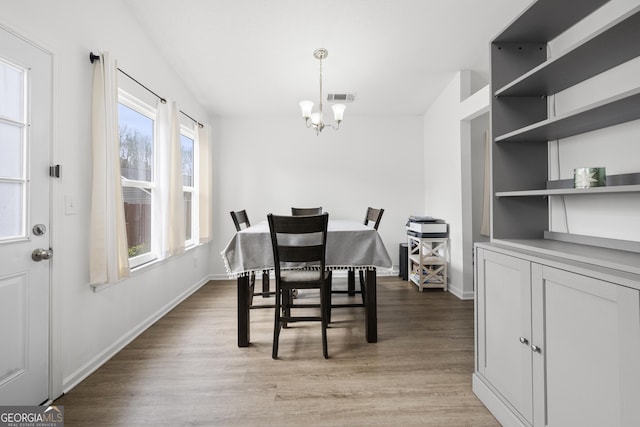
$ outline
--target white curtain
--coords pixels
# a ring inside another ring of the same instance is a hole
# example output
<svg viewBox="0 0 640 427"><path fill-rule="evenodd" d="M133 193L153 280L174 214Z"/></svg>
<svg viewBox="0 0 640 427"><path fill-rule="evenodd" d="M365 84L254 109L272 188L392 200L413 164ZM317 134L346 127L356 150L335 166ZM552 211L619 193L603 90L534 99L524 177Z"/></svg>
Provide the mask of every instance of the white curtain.
<svg viewBox="0 0 640 427"><path fill-rule="evenodd" d="M199 163L198 167L199 185L199 243L206 243L211 240L212 216L211 212L212 200L211 190L212 184L212 180L211 165L212 161L211 157L212 153L209 141L209 128L206 124L201 128L196 124L195 132L197 145L199 150Z"/></svg>
<svg viewBox="0 0 640 427"><path fill-rule="evenodd" d="M154 219L160 222L162 236L158 240L161 245L161 253L163 258L184 253L186 233L185 227L184 204L182 160L182 152L180 138L180 125L178 117L178 108L175 102L166 102L157 104L156 131L156 146L158 151L156 159L157 194L156 199L160 209L155 211L161 217Z"/></svg>
<svg viewBox="0 0 640 427"><path fill-rule="evenodd" d="M486 236L490 236L490 204L491 192L490 173L491 169L490 156L490 141L489 132L485 132L484 161L484 191L483 200L482 221L480 233Z"/></svg>
<svg viewBox="0 0 640 427"><path fill-rule="evenodd" d="M128 259L128 248L120 168L118 114L117 109L117 64L106 52L100 55L100 60L94 62L92 98L92 189L90 231L90 284L114 283L130 275Z"/></svg>
<svg viewBox="0 0 640 427"><path fill-rule="evenodd" d="M152 190L152 233L154 233L154 238L152 239L153 251L161 259L168 257L168 217L166 213L168 210L168 179L167 167L169 160L169 142L166 141L170 138L170 107L158 100L156 105L155 134L155 162L154 166L155 172L155 186Z"/></svg>

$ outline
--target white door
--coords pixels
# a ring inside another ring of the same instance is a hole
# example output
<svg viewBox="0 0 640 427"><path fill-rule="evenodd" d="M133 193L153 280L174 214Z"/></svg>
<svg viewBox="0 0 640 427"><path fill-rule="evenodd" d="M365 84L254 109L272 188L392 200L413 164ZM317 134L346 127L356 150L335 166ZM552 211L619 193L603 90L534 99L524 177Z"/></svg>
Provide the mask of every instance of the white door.
<svg viewBox="0 0 640 427"><path fill-rule="evenodd" d="M48 399L49 371L49 293L51 260L34 261L31 255L38 249L44 249L44 259L50 247L49 231L49 174L51 122L51 85L52 67L51 56L10 32L0 28L0 405L30 405L42 403Z"/></svg>

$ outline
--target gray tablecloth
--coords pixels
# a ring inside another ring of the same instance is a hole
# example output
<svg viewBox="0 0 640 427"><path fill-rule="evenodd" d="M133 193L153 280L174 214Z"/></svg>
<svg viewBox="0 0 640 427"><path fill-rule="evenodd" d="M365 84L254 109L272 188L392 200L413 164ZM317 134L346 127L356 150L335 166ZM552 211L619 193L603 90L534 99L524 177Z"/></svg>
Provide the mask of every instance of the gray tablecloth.
<svg viewBox="0 0 640 427"><path fill-rule="evenodd" d="M341 269L356 268L360 269L373 268L392 268L392 262L381 238L376 230L356 221L348 220L330 219L328 225L326 263L330 269ZM236 233L221 253L228 273L230 277L235 277L253 272L260 272L267 269L272 269L274 265L270 234L267 220Z"/></svg>

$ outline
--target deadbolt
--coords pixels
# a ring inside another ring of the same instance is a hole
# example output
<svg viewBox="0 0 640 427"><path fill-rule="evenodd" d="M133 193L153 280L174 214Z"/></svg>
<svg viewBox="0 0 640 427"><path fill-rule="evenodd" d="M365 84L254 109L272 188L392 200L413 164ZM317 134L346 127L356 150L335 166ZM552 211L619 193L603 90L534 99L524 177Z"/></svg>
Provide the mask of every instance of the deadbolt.
<svg viewBox="0 0 640 427"><path fill-rule="evenodd" d="M45 225L43 224L35 224L32 230L34 235L39 236L41 236L45 234L47 229Z"/></svg>

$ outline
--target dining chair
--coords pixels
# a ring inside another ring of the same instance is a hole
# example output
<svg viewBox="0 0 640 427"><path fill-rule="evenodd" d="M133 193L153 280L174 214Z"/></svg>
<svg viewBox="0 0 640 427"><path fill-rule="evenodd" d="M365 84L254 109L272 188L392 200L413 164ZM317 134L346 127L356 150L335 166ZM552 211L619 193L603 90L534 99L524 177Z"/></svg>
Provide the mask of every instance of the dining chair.
<svg viewBox="0 0 640 427"><path fill-rule="evenodd" d="M364 224L370 226L373 222L373 227L376 231L378 229L382 216L385 210L381 208L379 209L368 207L365 217Z"/></svg>
<svg viewBox="0 0 640 427"><path fill-rule="evenodd" d="M331 271L327 271L325 263L328 219L328 212L320 215L300 216L280 216L269 214L268 217L274 261L276 289L274 335L272 353L272 358L277 360L279 339L281 329L291 323L309 321L321 322L323 353L324 359L328 358L327 338L328 314L329 307L327 303L331 282ZM292 296L293 289L319 289L320 304L314 304L295 302ZM319 309L319 315L300 316L297 311L301 309ZM297 315L292 315L294 309Z"/></svg>
<svg viewBox="0 0 640 427"><path fill-rule="evenodd" d="M274 294L274 292L270 292L269 277L269 271L264 269L262 279L262 292L256 293L255 290L255 273L251 271L250 281L249 304L249 308L272 308L269 306L253 306L253 296L258 295L264 298ZM245 209L238 211L231 211L230 214L234 223L237 232L252 226Z"/></svg>
<svg viewBox="0 0 640 427"><path fill-rule="evenodd" d="M318 215L322 214L322 207L310 208L301 208L292 207L291 212L293 216L310 215Z"/></svg>
<svg viewBox="0 0 640 427"><path fill-rule="evenodd" d="M244 228L247 228L251 226L250 222L247 215L246 210L242 210L240 211L231 211L230 214L231 216L237 231L241 231L242 230L244 224Z"/></svg>

